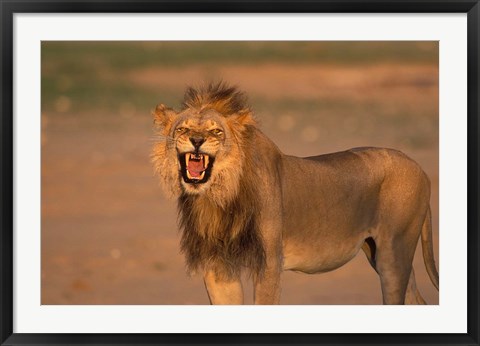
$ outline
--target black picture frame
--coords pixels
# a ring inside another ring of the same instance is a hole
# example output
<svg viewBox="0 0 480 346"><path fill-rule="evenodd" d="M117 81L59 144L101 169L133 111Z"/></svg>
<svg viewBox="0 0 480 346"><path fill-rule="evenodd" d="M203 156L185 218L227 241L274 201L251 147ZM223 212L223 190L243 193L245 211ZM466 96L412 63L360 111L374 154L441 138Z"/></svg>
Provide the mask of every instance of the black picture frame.
<svg viewBox="0 0 480 346"><path fill-rule="evenodd" d="M58 345L62 344L91 345L127 345L228 344L247 345L288 344L297 345L310 344L354 345L358 344L453 345L479 345L479 311L479 209L478 205L479 187L478 157L480 144L479 137L479 58L480 6L478 0L408 0L402 1L372 0L368 1L336 0L275 0L245 0L221 1L212 0L188 1L176 0L125 0L121 1L97 0L70 1L62 0L40 0L36 1L0 0L1 20L1 99L1 185L1 220L0 243L1 249L0 278L1 282L0 305L0 340L2 345ZM468 224L468 300L467 333L463 334L23 334L13 333L13 231L13 182L15 178L13 170L14 151L13 144L13 48L14 40L13 17L15 13L149 13L153 12L166 13L315 13L440 13L444 12L467 13L468 38Z"/></svg>

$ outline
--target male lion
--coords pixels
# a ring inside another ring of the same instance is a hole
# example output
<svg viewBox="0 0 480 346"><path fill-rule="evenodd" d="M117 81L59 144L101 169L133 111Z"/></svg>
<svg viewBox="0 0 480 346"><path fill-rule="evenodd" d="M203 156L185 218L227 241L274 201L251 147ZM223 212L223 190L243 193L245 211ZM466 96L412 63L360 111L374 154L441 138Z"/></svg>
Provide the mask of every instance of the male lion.
<svg viewBox="0 0 480 346"><path fill-rule="evenodd" d="M433 256L430 208L430 182L419 165L399 151L380 148L358 148L336 153L305 158L285 155L258 128L242 92L218 82L198 89L187 88L180 112L159 104L153 113L160 140L154 146L152 157L155 168L166 191L178 198L179 222L182 229L181 250L185 254L188 270L202 272L211 304L243 304L243 294L240 276L243 269L252 274L255 289L254 300L256 304L277 304L280 299L280 277L283 269L316 274L333 270L349 262L361 248L380 278L384 304L426 304L416 287L412 261L418 240L421 235L424 260L431 280L438 290L438 275Z"/></svg>

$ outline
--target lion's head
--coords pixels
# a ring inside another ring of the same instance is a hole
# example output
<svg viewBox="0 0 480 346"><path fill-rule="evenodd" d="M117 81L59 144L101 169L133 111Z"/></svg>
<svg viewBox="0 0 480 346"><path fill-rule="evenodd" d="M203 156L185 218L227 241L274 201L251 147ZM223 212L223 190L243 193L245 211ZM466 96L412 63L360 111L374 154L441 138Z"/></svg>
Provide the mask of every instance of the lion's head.
<svg viewBox="0 0 480 346"><path fill-rule="evenodd" d="M154 112L154 122L157 127L159 140L154 148L153 159L156 171L161 178L164 188L171 194L178 197L181 193L194 194L203 194L219 205L224 205L233 199L238 193L239 183L245 164L244 143L255 124L251 110L247 105L244 95L235 88L220 83L209 85L200 89L188 88L185 94L181 109L176 111L161 104L157 106Z"/></svg>

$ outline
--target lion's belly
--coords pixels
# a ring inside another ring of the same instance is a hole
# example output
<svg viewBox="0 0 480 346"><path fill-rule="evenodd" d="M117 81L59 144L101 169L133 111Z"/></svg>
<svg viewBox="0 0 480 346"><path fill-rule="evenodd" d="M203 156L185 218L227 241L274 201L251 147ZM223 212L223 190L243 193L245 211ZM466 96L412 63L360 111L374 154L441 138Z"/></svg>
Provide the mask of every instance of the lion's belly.
<svg viewBox="0 0 480 346"><path fill-rule="evenodd" d="M287 211L287 215L284 221L283 246L284 266L285 270L296 270L310 273L330 271L339 267L351 260L358 252L366 239L372 235L376 229L375 220L374 203L370 206L366 205L344 203L344 207L336 213L326 207L316 208L314 204L304 205L303 208Z"/></svg>
<svg viewBox="0 0 480 346"><path fill-rule="evenodd" d="M350 261L359 252L364 240L362 236L358 236L353 238L347 239L343 242L328 240L322 241L318 240L307 243L288 241L284 243L283 247L284 265L283 263L284 270L290 270L308 273L316 273L327 272L338 268Z"/></svg>
<svg viewBox="0 0 480 346"><path fill-rule="evenodd" d="M284 168L288 178L283 183L283 241L284 269L295 270L311 273L330 271L343 265L356 255L366 238L371 237L371 232L375 229L377 220L378 196L383 175L367 167L362 159L357 154L343 153L336 159L325 159L321 162L288 157L285 161Z"/></svg>

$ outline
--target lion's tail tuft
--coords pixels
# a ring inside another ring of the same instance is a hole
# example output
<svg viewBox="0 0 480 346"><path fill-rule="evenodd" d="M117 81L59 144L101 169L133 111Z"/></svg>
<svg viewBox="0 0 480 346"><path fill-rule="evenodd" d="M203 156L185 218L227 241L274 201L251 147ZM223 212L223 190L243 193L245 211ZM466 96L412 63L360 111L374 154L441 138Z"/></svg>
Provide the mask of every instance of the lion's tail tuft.
<svg viewBox="0 0 480 346"><path fill-rule="evenodd" d="M422 227L421 238L423 257L427 272L433 284L438 291L439 288L439 275L437 270L435 261L434 257L432 236L431 215L430 207L428 209L424 223Z"/></svg>

